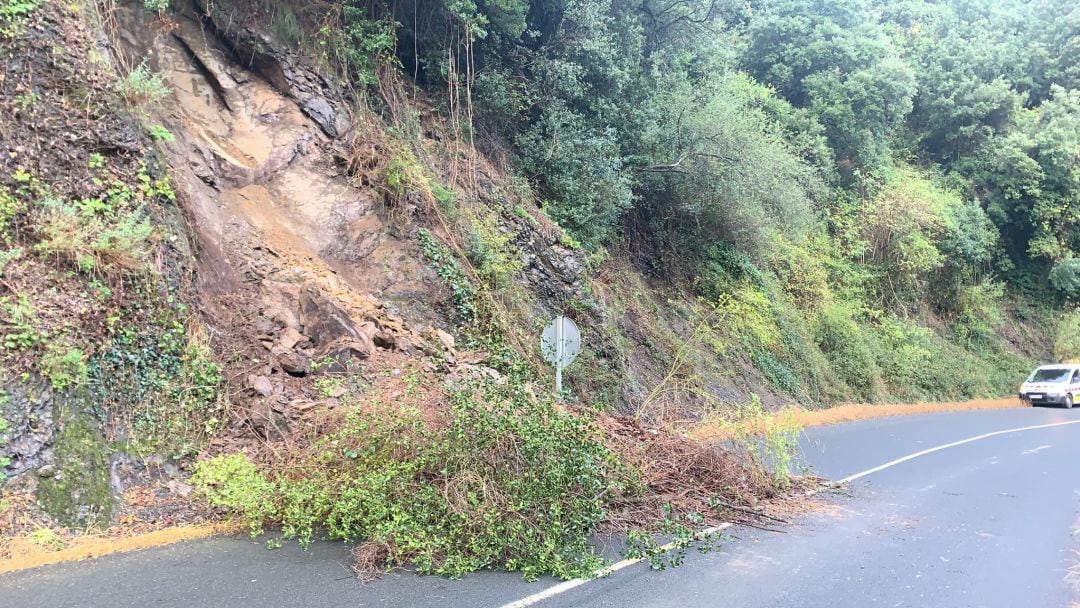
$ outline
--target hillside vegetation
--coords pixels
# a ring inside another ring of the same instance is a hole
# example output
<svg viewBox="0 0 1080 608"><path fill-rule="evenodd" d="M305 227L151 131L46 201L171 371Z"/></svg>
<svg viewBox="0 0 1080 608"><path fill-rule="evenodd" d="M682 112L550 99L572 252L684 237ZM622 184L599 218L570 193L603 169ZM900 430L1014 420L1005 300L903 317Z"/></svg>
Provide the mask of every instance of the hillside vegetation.
<svg viewBox="0 0 1080 608"><path fill-rule="evenodd" d="M800 483L790 460L798 428L769 413L791 406L967 399L1008 395L1035 362L1079 357L1080 293L1080 9L1052 0L633 0L289 0L153 0L65 3L52 0L0 0L0 477L0 558L44 527L150 529L227 514L240 515L254 534L270 529L306 544L319 536L355 542L358 573L406 563L453 577L485 566L566 577L586 575L602 563L587 539L599 529L630 530L631 551L665 563L641 529L674 534L684 549L701 524L748 517ZM567 314L583 328L583 352L566 372L566 392L555 396L538 345L539 330L554 314ZM723 451L698 444L681 433L696 425L735 439Z"/></svg>
<svg viewBox="0 0 1080 608"><path fill-rule="evenodd" d="M770 403L954 399L1007 393L1033 361L1048 357L1058 311L1074 296L1076 230L1078 125L1077 10L1058 2L868 2L860 0L755 2L623 2L603 0L541 3L514 1L309 5L276 11L282 28L317 15L339 15L340 39L317 43L338 52L377 110L382 70L401 71L451 115L462 137L490 157L506 160L513 184L568 233L566 243L585 252L600 296L611 344L576 376L582 395L606 394L599 382L632 386L643 373L632 361L644 331L662 369L680 367L676 354L690 340L694 369L676 402L708 395L731 403L765 392ZM637 410L653 389L644 385L638 394L617 387L608 405ZM645 286L622 282L626 262L642 273L655 295L641 296ZM709 388L715 377L727 375L735 395ZM620 325L628 311L650 319Z"/></svg>

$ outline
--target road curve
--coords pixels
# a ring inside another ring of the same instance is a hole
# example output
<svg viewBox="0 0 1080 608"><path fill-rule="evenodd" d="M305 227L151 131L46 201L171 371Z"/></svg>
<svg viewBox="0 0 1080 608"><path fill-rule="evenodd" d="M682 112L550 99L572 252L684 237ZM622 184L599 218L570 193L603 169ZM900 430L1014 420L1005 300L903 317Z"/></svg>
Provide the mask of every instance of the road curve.
<svg viewBox="0 0 1080 608"><path fill-rule="evenodd" d="M996 435L933 452L876 472L852 483L848 495L829 498L826 507L781 533L735 530L734 540L712 554L691 555L684 566L667 572L651 572L642 563L537 603L545 607L860 607L867 606L1065 608L1076 598L1066 579L1067 569L1077 562L1075 531L1080 507L1080 423ZM490 572L473 574L460 581L396 573L364 586L350 575L346 551L340 545L318 544L307 554L291 546L275 551L242 539L218 538L0 576L0 605L24 608L181 606L232 607L339 606L498 607L535 593L556 582L523 583L518 575ZM1040 408L938 414L873 420L808 429L802 445L805 460L818 474L837 480L936 446L1009 429L1080 420L1080 412Z"/></svg>

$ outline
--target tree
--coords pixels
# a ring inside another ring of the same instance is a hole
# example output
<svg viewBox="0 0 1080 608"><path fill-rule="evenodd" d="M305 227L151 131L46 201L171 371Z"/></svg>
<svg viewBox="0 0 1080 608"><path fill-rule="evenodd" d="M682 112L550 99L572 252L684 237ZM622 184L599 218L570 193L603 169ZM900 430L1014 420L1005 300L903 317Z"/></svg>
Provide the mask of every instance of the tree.
<svg viewBox="0 0 1080 608"><path fill-rule="evenodd" d="M754 15L749 27L747 44L741 64L757 79L776 88L779 93L797 107L809 108L824 126L842 174L850 176L858 172L880 170L888 161L888 142L911 108L915 85L913 74L900 58L895 48L871 13L867 2L860 0L783 0L768 4L761 14Z"/></svg>

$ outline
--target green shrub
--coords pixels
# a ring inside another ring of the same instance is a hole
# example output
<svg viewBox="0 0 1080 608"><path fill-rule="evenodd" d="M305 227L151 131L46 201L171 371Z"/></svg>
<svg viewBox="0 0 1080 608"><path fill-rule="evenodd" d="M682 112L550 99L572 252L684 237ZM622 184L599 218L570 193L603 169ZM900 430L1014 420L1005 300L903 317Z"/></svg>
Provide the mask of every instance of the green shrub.
<svg viewBox="0 0 1080 608"><path fill-rule="evenodd" d="M1054 288L1066 296L1072 298L1080 296L1080 258L1068 258L1054 265L1049 275L1049 279Z"/></svg>
<svg viewBox="0 0 1080 608"><path fill-rule="evenodd" d="M130 429L129 448L136 454L156 453L178 458L196 453L223 424L222 407L219 391L223 378L221 369L214 361L206 337L194 326L190 329L168 317L138 326L121 327L111 335L106 347L93 355L88 364L90 396L112 419L125 422Z"/></svg>
<svg viewBox="0 0 1080 608"><path fill-rule="evenodd" d="M244 514L249 525L249 530L253 537L264 532L263 523L274 518L273 502L275 488L243 453L219 456L197 463L191 480L204 494L211 505Z"/></svg>
<svg viewBox="0 0 1080 608"><path fill-rule="evenodd" d="M4 276L6 267L11 263L21 257L24 251L21 247L18 247L6 250L0 249L0 279Z"/></svg>
<svg viewBox="0 0 1080 608"><path fill-rule="evenodd" d="M577 241L588 248L600 245L612 236L623 213L632 206L633 198L630 173L624 166L615 131L611 129L590 129L582 117L563 107L553 107L545 110L542 117L529 131L518 138L517 144L524 171L542 176L545 191L551 196L544 204L544 212L559 224Z"/></svg>
<svg viewBox="0 0 1080 608"><path fill-rule="evenodd" d="M1057 361L1075 361L1080 360L1080 310L1075 309L1062 314L1054 333L1053 356Z"/></svg>
<svg viewBox="0 0 1080 608"><path fill-rule="evenodd" d="M470 230L466 246L466 254L479 276L493 289L503 289L509 286L513 278L521 269L520 253L513 244L514 232L500 228L496 213L489 213L473 219L470 225Z"/></svg>
<svg viewBox="0 0 1080 608"><path fill-rule="evenodd" d="M1004 294L1004 284L986 281L981 283L961 288L956 304L957 314L952 328L961 342L971 345L984 343L992 338L995 331L1004 321L1002 309Z"/></svg>
<svg viewBox="0 0 1080 608"><path fill-rule="evenodd" d="M0 415L0 448L3 448L7 442L4 435L7 431L9 427L8 421ZM0 456L0 469L6 468L11 462L10 457L4 456ZM0 404L3 404L8 397L3 391L0 391ZM4 478L4 474L0 472L0 482L2 482Z"/></svg>
<svg viewBox="0 0 1080 608"><path fill-rule="evenodd" d="M0 0L0 38L11 38L17 36L21 29L22 22L35 10L40 6L42 0Z"/></svg>
<svg viewBox="0 0 1080 608"><path fill-rule="evenodd" d="M3 330L0 334L0 350L10 350L24 351L34 347L46 337L45 333L38 329L39 323L34 307L25 295L21 295L17 300L12 300L11 296L0 296L0 326Z"/></svg>
<svg viewBox="0 0 1080 608"><path fill-rule="evenodd" d="M824 308L818 316L815 334L817 344L829 361L831 367L839 379L845 383L850 392L841 399L847 401L857 401L874 402L881 398L883 390L880 371L877 365L870 337L853 318L851 310L844 305L832 305Z"/></svg>
<svg viewBox="0 0 1080 608"><path fill-rule="evenodd" d="M155 103L167 97L171 92L163 76L151 71L146 59L124 77L119 84L120 93L131 106L139 106L149 103Z"/></svg>
<svg viewBox="0 0 1080 608"><path fill-rule="evenodd" d="M603 516L607 486L605 474L613 464L613 457L596 439L591 424L577 415L556 410L551 401L539 401L523 386L461 386L451 397L450 423L442 428L427 427L420 412L408 407L374 404L366 411L349 413L335 430L314 443L301 461L287 468L271 462L261 474L241 455L222 457L201 465L195 479L213 504L232 509L246 518L252 531L279 524L284 535L307 543L320 528L332 539L367 542L386 548L391 564L413 563L420 572L457 576L486 566L521 572L529 580L546 573L565 578L591 575L601 562L587 539Z"/></svg>
<svg viewBox="0 0 1080 608"><path fill-rule="evenodd" d="M36 252L69 260L82 272L89 273L98 270L125 272L138 272L144 270L151 257L155 229L141 208L111 217L106 213L96 213L102 203L98 198L70 203L56 199L49 199L43 202L39 220L40 241L34 247Z"/></svg>
<svg viewBox="0 0 1080 608"><path fill-rule="evenodd" d="M167 129L163 126L154 124L148 128L148 133L154 141L169 143L175 141L175 136Z"/></svg>
<svg viewBox="0 0 1080 608"><path fill-rule="evenodd" d="M88 371L85 353L75 347L63 342L51 342L46 346L45 351L39 361L39 368L42 375L49 380L54 388L61 391L73 387L77 388L86 384Z"/></svg>
<svg viewBox="0 0 1080 608"><path fill-rule="evenodd" d="M469 278L457 263L451 251L426 230L420 229L418 235L424 256L451 292L456 311L463 326L472 326L479 320L478 296Z"/></svg>
<svg viewBox="0 0 1080 608"><path fill-rule="evenodd" d="M714 306L715 315L713 325L725 335L751 351L757 351L774 348L779 344L779 332L772 304L766 293L747 284L732 285L732 290L727 293L722 293L717 296Z"/></svg>

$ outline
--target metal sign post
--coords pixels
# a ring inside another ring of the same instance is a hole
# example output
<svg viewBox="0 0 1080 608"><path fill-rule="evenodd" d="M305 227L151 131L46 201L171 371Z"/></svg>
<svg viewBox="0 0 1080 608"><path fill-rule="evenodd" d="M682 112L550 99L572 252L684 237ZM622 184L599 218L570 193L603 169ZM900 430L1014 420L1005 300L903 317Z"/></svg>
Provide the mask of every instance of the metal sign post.
<svg viewBox="0 0 1080 608"><path fill-rule="evenodd" d="M541 351L545 359L556 367L556 392L562 394L562 370L572 362L580 351L581 342L579 329L573 321L566 317L560 315L546 326L541 337Z"/></svg>

